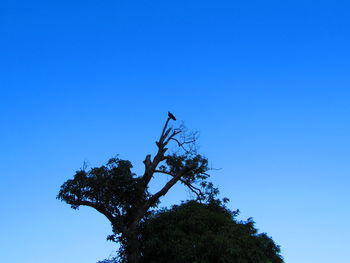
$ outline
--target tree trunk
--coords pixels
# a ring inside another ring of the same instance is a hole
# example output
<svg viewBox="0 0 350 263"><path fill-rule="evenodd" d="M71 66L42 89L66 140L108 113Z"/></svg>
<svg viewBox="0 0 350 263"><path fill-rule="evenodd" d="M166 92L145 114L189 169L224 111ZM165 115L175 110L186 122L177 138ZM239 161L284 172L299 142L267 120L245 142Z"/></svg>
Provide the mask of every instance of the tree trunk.
<svg viewBox="0 0 350 263"><path fill-rule="evenodd" d="M127 259L127 263L139 263L141 262L141 258L140 245L139 243L137 229L130 229L128 234L126 236L127 243L126 248Z"/></svg>

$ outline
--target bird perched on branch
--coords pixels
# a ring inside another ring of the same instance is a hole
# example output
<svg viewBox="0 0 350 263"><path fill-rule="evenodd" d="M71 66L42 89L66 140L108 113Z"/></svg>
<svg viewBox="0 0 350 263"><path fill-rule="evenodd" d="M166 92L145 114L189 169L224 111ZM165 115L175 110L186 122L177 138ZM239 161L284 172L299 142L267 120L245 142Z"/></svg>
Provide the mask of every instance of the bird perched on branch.
<svg viewBox="0 0 350 263"><path fill-rule="evenodd" d="M176 121L176 119L174 115L170 112L168 112L168 117L175 121Z"/></svg>

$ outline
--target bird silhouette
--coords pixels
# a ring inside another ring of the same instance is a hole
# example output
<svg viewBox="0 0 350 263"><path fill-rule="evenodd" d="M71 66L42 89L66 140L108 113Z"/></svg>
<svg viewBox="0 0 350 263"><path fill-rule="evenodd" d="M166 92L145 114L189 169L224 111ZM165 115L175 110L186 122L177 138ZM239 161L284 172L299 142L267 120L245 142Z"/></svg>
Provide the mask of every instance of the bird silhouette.
<svg viewBox="0 0 350 263"><path fill-rule="evenodd" d="M170 112L168 112L168 117L175 121L176 121L176 119L174 115Z"/></svg>

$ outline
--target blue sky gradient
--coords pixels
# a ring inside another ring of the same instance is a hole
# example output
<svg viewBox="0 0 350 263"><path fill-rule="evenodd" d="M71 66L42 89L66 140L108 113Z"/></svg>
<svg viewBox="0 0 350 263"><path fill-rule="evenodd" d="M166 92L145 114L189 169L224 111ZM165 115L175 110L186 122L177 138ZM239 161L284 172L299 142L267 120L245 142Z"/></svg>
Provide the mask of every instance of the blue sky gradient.
<svg viewBox="0 0 350 263"><path fill-rule="evenodd" d="M241 219L254 218L260 231L269 233L281 247L286 263L316 263L345 262L349 245L350 123L350 66L349 1L89 1L29 1L3 0L0 4L0 111L1 219L0 242L2 262L69 263L94 263L108 256L116 247L105 239L110 232L109 222L102 216L87 207L76 211L55 199L61 184L87 161L92 166L98 166L117 154L133 162L136 172L141 174L144 156L155 151L155 143L169 109L191 129L200 130L200 151L208 157L212 166L221 170L212 171L212 180L231 201L228 207L241 210ZM188 197L188 192L176 186L163 201L164 206L176 203ZM152 188L157 189L166 178L159 178Z"/></svg>

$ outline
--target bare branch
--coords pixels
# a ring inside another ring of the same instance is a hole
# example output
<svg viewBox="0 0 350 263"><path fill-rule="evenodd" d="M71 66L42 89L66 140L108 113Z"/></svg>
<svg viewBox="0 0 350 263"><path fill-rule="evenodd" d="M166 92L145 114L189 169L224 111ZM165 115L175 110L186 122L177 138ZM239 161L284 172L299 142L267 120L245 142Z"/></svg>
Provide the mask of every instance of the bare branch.
<svg viewBox="0 0 350 263"><path fill-rule="evenodd" d="M145 165L146 170L148 166L149 167L151 164L151 159L150 161L151 157L151 156L152 155L148 154L143 162Z"/></svg>
<svg viewBox="0 0 350 263"><path fill-rule="evenodd" d="M183 132L179 129L175 130L174 130L172 134L172 136L171 134L165 142L164 145L167 145L171 139L175 138L173 137L180 133Z"/></svg>
<svg viewBox="0 0 350 263"><path fill-rule="evenodd" d="M165 139L167 137L172 129L171 128L167 128L169 129L165 132L164 137Z"/></svg>
<svg viewBox="0 0 350 263"><path fill-rule="evenodd" d="M177 142L178 146L182 148L186 153L188 153L191 151L187 149L183 146L186 144L188 144L196 142L196 140L194 139L191 141L185 141L181 143L178 139L174 138L171 138L171 140L173 140Z"/></svg>
<svg viewBox="0 0 350 263"><path fill-rule="evenodd" d="M197 195L197 200L200 200L202 198L203 194L201 190L201 189L198 188L194 186L190 183L181 178L178 180L188 187L191 191ZM173 177L175 176L175 175L169 172L160 170L155 170L154 173L160 173L169 175Z"/></svg>
<svg viewBox="0 0 350 263"><path fill-rule="evenodd" d="M187 166L185 167L175 175L174 175L172 179L168 181L160 191L151 196L147 202L146 203L147 209L155 203L161 196L165 195L174 184L181 179L181 177L195 168L195 165L190 165L192 166Z"/></svg>
<svg viewBox="0 0 350 263"><path fill-rule="evenodd" d="M143 177L145 187L147 186L153 175L154 171L159 164L159 163L165 159L164 154L168 149L164 147L168 144L169 139L165 140L173 129L172 128L168 128L168 124L171 118L169 116L163 128L159 141L156 142L158 149L157 153L153 159L153 161L150 160L150 155L147 155L145 161L144 160L145 166L145 171ZM180 132L181 131L175 131L168 137L171 138Z"/></svg>
<svg viewBox="0 0 350 263"><path fill-rule="evenodd" d="M168 117L166 122L164 126L162 131L161 136L162 137L165 131L170 120L170 117Z"/></svg>
<svg viewBox="0 0 350 263"><path fill-rule="evenodd" d="M161 134L159 138L159 141L157 142L156 143L158 147L161 147L162 146L164 141L166 137L169 133L171 129L170 127L166 132L167 127L171 118L169 116L165 123Z"/></svg>
<svg viewBox="0 0 350 263"><path fill-rule="evenodd" d="M154 194L146 201L144 205L140 207L135 215L132 225L135 226L143 216L144 216L148 209L158 201L160 197L165 195L173 185L175 185L181 178L183 176L190 171L196 167L193 165L191 166L187 166L177 173L177 175L173 176L173 178L166 183L161 190Z"/></svg>

